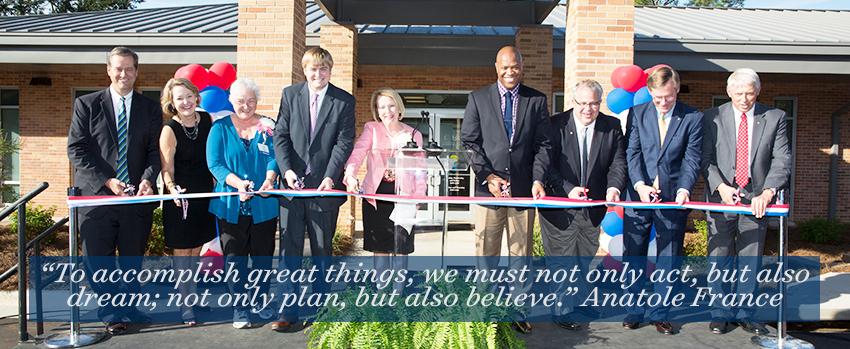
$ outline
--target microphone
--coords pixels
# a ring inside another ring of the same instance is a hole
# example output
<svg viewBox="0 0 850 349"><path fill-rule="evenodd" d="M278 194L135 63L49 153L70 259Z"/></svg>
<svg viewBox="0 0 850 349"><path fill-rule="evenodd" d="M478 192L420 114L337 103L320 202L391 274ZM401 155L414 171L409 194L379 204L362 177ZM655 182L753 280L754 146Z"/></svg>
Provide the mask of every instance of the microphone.
<svg viewBox="0 0 850 349"><path fill-rule="evenodd" d="M425 119L429 122L427 122L430 132L431 136L424 149L430 152L434 152L436 150L441 150L442 148L434 138L436 134L433 128L430 123L430 118L429 120L430 113L424 110L419 114Z"/></svg>
<svg viewBox="0 0 850 349"><path fill-rule="evenodd" d="M419 119L415 127L413 127L413 131L411 133L411 137L410 139L403 148L404 149L419 149L418 145L415 141L415 132L419 132L421 136L421 131L418 130L419 126L421 123L421 119Z"/></svg>

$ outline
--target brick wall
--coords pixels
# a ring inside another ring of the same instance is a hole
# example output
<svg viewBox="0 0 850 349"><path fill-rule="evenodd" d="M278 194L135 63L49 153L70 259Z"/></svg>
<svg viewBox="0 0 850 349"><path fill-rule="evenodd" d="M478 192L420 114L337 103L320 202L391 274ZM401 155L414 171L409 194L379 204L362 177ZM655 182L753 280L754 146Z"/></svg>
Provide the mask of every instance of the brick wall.
<svg viewBox="0 0 850 349"><path fill-rule="evenodd" d="M571 101L570 87L579 81L586 79L594 79L601 83L605 91L611 91L610 74L617 66L633 64L634 22L634 0L571 0L568 4L566 23L565 50L565 68L564 83L566 100ZM602 112L611 113L604 103Z"/></svg>
<svg viewBox="0 0 850 349"><path fill-rule="evenodd" d="M262 97L257 108L258 113L276 118L279 106L281 88L304 80L301 62L305 47L306 2L301 0L274 1L268 0L238 0L238 17L237 60L239 77L247 77L255 80L260 88Z"/></svg>
<svg viewBox="0 0 850 349"><path fill-rule="evenodd" d="M552 39L553 26L549 25L527 25L518 28L515 39L515 44L523 56L523 66L524 70L523 83L545 94L551 101L552 89L552 48L553 44ZM549 105L551 112L551 102Z"/></svg>

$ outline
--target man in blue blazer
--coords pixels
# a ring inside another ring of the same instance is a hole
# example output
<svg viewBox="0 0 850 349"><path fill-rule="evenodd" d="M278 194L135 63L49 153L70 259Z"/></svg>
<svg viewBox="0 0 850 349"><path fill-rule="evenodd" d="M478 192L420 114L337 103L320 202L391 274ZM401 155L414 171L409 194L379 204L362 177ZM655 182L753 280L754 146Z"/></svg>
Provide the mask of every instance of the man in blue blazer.
<svg viewBox="0 0 850 349"><path fill-rule="evenodd" d="M647 86L652 96L652 102L633 107L629 113L627 123L628 146L626 152L629 178L631 183L629 190L630 199L647 203L655 201L683 204L689 201L690 193L700 173L702 146L702 113L691 107L677 101L680 84L679 76L672 68L662 67L654 71L648 78ZM636 262L635 268L645 268L645 259L635 258L647 256L651 228L655 225L658 261L656 265L659 270L669 270L678 266L674 258L683 254L684 231L689 210L676 210L630 209L626 208L624 220L624 254L626 260ZM676 331L667 318L669 307L659 306L650 308L647 316L658 332L671 335ZM636 330L644 316L644 309L639 306L630 307L623 324L624 328ZM663 294L671 284L655 283L655 293ZM628 292L638 293L643 286L644 278L629 288Z"/></svg>

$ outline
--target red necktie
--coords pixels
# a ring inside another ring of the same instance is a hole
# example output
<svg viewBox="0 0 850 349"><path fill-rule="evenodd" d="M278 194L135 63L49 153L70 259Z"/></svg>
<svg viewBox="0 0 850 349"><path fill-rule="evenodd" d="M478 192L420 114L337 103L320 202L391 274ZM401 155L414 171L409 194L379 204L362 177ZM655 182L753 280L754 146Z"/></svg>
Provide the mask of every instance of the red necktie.
<svg viewBox="0 0 850 349"><path fill-rule="evenodd" d="M741 188L745 187L748 183L749 179L748 171L749 165L749 156L748 151L749 147L748 140L748 127L746 115L745 113L741 115L741 121L738 129L736 153L736 160L735 183Z"/></svg>

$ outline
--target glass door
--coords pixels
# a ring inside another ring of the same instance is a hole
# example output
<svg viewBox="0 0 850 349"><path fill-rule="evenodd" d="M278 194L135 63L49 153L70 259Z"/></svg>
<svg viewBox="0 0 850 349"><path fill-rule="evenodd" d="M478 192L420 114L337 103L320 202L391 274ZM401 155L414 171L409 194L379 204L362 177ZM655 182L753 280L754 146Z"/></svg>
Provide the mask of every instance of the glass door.
<svg viewBox="0 0 850 349"><path fill-rule="evenodd" d="M443 149L452 150L458 150L463 149L460 138L464 109L416 109L410 108L403 121L421 132L426 143L433 138ZM436 170L429 174L428 195L433 196L447 195L454 196L473 196L472 184L474 179L471 169L466 169L448 169L448 183L442 171ZM448 204L447 219L452 222L472 222L470 206L465 204ZM446 204L429 204L419 210L418 218L436 222L441 221Z"/></svg>

